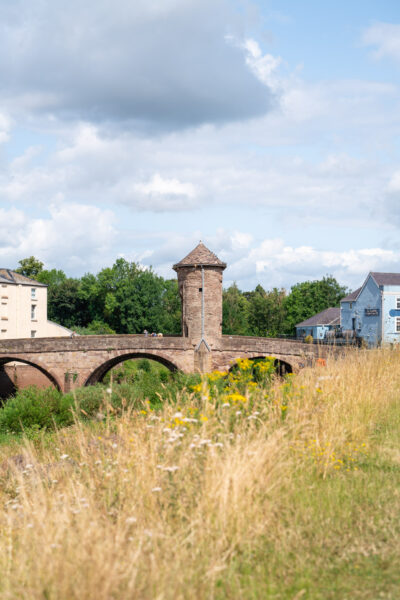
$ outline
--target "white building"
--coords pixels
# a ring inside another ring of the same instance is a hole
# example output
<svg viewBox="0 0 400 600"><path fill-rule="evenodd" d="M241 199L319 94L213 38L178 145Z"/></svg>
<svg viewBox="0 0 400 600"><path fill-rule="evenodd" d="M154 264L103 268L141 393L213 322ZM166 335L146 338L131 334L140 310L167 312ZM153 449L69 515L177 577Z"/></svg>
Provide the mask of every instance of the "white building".
<svg viewBox="0 0 400 600"><path fill-rule="evenodd" d="M9 269L0 269L0 339L32 338L39 337L57 337L70 336L72 331L47 319L47 286Z"/></svg>

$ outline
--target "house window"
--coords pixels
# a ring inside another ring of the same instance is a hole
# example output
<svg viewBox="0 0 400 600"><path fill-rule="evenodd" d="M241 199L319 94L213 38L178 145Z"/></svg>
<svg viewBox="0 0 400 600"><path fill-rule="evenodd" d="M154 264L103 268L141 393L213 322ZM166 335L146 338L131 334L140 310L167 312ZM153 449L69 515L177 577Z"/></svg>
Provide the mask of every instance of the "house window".
<svg viewBox="0 0 400 600"><path fill-rule="evenodd" d="M397 317L396 320L396 333L400 333L400 317Z"/></svg>
<svg viewBox="0 0 400 600"><path fill-rule="evenodd" d="M31 288L31 299L36 299L36 288Z"/></svg>
<svg viewBox="0 0 400 600"><path fill-rule="evenodd" d="M7 284L2 284L1 288L2 287L3 288L7 288Z"/></svg>
<svg viewBox="0 0 400 600"><path fill-rule="evenodd" d="M397 297L396 300L396 309L399 310L400 308L400 297Z"/></svg>
<svg viewBox="0 0 400 600"><path fill-rule="evenodd" d="M35 320L36 318L36 305L31 305L31 320Z"/></svg>
<svg viewBox="0 0 400 600"><path fill-rule="evenodd" d="M349 306L350 309L352 309L353 303L350 303Z"/></svg>
<svg viewBox="0 0 400 600"><path fill-rule="evenodd" d="M31 330L31 338L35 338L36 336L36 330Z"/></svg>

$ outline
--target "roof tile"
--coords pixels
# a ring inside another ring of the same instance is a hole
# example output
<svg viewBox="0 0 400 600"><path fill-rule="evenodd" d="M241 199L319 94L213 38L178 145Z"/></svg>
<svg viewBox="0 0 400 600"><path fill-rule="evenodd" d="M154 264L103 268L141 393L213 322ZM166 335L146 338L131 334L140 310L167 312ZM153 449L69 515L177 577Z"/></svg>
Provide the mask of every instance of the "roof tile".
<svg viewBox="0 0 400 600"><path fill-rule="evenodd" d="M220 267L225 270L227 264L223 262L201 242L188 254L188 255L179 262L172 266L175 271L179 268L189 266L215 266Z"/></svg>
<svg viewBox="0 0 400 600"><path fill-rule="evenodd" d="M12 284L16 285L20 284L25 285L33 285L37 287L47 287L46 285L35 280L29 278L21 274L11 270L10 269L0 268L0 283Z"/></svg>
<svg viewBox="0 0 400 600"><path fill-rule="evenodd" d="M331 307L326 309L304 321L300 323L296 324L296 327L302 327L322 325L335 325L339 323L340 319L340 308L336 307Z"/></svg>

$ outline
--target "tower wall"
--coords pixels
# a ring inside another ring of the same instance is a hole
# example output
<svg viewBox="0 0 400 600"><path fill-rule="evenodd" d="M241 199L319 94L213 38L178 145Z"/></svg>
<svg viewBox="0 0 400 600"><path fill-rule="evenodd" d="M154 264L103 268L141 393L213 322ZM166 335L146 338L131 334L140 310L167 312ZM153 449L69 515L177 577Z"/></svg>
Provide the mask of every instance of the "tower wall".
<svg viewBox="0 0 400 600"><path fill-rule="evenodd" d="M202 336L202 271L201 266L183 266L177 268L179 288L182 304L182 330L183 336L192 339L195 343L200 341ZM207 342L211 342L222 335L222 276L223 268L215 266L204 266L204 336Z"/></svg>

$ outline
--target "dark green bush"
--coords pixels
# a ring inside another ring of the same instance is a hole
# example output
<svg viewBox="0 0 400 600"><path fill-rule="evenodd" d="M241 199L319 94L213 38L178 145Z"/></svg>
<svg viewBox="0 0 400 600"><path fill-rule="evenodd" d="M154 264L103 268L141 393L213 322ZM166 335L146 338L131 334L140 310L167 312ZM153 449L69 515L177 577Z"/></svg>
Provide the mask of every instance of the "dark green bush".
<svg viewBox="0 0 400 600"><path fill-rule="evenodd" d="M73 424L75 416L83 420L95 418L99 413L103 414L130 407L137 409L144 409L148 400L154 409L164 402L176 402L180 397L182 391L200 382L200 376L195 374L171 373L160 365L153 366L149 361L144 361L142 365L129 365L123 372L125 377L113 378L113 383L101 384L81 388L64 395L57 390L50 388L43 390L31 387L19 391L0 408L0 433L18 433L29 430L52 429ZM126 361L132 363L141 363L142 361ZM120 380L121 384L114 382Z"/></svg>
<svg viewBox="0 0 400 600"><path fill-rule="evenodd" d="M71 410L73 403L71 399L68 395L65 396L57 390L50 388L45 390L41 390L35 387L30 387L20 391L4 405L0 412L0 431L5 432L9 431L17 433L35 426L37 427L51 429L54 425L61 426L70 425L73 421L73 416Z"/></svg>

